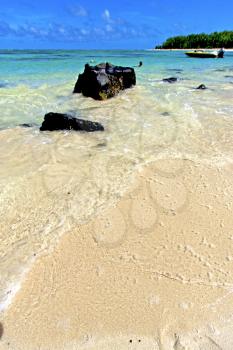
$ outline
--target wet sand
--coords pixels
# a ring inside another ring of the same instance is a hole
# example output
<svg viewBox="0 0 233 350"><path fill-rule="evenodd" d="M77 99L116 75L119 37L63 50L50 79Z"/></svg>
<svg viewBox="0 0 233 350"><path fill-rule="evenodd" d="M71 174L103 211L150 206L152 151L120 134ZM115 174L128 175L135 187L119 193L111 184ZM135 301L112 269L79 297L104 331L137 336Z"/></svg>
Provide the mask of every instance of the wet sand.
<svg viewBox="0 0 233 350"><path fill-rule="evenodd" d="M166 159L154 162L142 170L137 176L133 185L119 200L117 204L104 210L87 223L80 225L63 236L53 252L38 258L27 275L23 285L2 319L2 338L0 342L0 349L22 350L83 349L87 350L112 349L206 350L233 349L232 311L233 307L233 203L232 199L233 187L233 164L222 166L211 166L183 159Z"/></svg>

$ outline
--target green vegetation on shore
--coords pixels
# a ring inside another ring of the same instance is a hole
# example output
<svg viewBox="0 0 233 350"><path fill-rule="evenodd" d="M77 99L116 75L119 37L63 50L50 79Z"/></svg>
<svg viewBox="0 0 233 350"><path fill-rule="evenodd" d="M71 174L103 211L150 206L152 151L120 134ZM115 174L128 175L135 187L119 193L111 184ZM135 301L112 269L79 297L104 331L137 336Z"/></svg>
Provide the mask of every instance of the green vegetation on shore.
<svg viewBox="0 0 233 350"><path fill-rule="evenodd" d="M185 36L177 36L168 38L162 45L154 47L157 49L179 49L202 48L218 48L222 47L227 48L233 48L233 31L224 31L222 32L215 32L208 34L203 33L197 34L192 34Z"/></svg>

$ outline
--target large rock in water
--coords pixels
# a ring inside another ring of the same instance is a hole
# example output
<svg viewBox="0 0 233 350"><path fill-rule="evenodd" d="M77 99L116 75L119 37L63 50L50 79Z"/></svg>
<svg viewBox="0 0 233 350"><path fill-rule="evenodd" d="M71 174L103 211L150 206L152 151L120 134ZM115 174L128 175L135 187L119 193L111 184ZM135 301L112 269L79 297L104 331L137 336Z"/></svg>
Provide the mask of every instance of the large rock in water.
<svg viewBox="0 0 233 350"><path fill-rule="evenodd" d="M90 132L99 131L104 131L104 127L99 123L81 119L79 119L67 114L55 113L50 112L44 116L44 120L40 129L42 131L49 130L47 131L62 130L69 130L73 129L74 130Z"/></svg>
<svg viewBox="0 0 233 350"><path fill-rule="evenodd" d="M86 63L84 72L80 74L74 88L74 93L81 93L87 97L91 97L97 100L104 100L110 98L114 96L122 90L132 87L136 84L136 77L134 69L129 67L114 66L109 63L102 63L95 66L91 66Z"/></svg>

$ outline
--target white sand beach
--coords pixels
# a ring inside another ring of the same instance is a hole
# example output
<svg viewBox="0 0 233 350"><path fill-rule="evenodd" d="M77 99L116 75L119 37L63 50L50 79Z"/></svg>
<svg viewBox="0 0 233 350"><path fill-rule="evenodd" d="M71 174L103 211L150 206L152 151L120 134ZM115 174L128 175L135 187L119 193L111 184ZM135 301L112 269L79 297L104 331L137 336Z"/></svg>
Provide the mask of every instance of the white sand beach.
<svg viewBox="0 0 233 350"><path fill-rule="evenodd" d="M64 235L52 253L37 259L21 288L5 315L3 325L4 331L0 349L29 350L44 349L84 349L88 350L113 349L206 350L225 349L232 349L233 343L232 309L233 305L233 256L232 251L233 239L232 196L233 190L232 165L222 166L209 166L182 159L165 159L151 164L138 174L132 186L116 205L110 207L96 216L86 224L82 225Z"/></svg>

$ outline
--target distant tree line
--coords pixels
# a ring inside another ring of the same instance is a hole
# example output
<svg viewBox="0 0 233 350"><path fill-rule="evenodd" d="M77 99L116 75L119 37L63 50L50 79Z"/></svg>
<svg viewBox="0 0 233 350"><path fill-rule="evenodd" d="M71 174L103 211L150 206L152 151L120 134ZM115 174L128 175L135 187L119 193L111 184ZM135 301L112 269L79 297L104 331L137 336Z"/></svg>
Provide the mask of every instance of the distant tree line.
<svg viewBox="0 0 233 350"><path fill-rule="evenodd" d="M192 34L185 36L177 36L168 38L162 45L156 47L156 49L179 49L202 48L222 48L220 47L229 48L233 48L233 31L224 31L222 32L214 32L210 34L200 33L202 34Z"/></svg>

